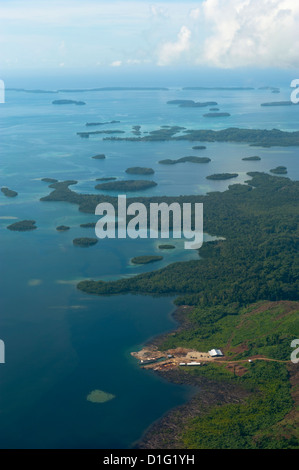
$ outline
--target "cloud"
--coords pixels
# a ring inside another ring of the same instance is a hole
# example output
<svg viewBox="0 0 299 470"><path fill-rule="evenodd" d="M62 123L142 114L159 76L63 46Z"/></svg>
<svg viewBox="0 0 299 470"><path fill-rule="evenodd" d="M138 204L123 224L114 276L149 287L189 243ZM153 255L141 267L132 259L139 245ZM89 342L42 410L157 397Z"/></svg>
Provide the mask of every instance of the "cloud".
<svg viewBox="0 0 299 470"><path fill-rule="evenodd" d="M245 66L272 67L290 68L299 66L299 39L298 35L299 17L299 5L297 0L207 0L201 5L205 23L209 26L210 32L204 43L203 57L198 57L196 62L226 68Z"/></svg>
<svg viewBox="0 0 299 470"><path fill-rule="evenodd" d="M112 67L120 67L122 65L122 61L118 60L114 61L109 65Z"/></svg>
<svg viewBox="0 0 299 470"><path fill-rule="evenodd" d="M159 51L158 56L158 65L163 66L170 65L175 62L182 58L182 55L189 50L190 46L191 31L185 26L182 26L179 32L177 37L177 41L173 42L167 42L162 45Z"/></svg>

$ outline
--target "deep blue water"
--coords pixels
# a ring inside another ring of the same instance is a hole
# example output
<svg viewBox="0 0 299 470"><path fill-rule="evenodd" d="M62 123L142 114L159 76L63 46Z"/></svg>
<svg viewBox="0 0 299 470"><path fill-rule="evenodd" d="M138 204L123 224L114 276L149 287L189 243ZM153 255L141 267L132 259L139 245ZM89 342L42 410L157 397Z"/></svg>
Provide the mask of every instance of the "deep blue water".
<svg viewBox="0 0 299 470"><path fill-rule="evenodd" d="M96 220L96 216L80 213L77 206L66 203L39 202L40 198L50 192L48 185L39 180L44 177L79 180L74 190L88 193L95 192L95 178L115 176L121 179L137 179L123 172L130 166L150 166L156 171L151 179L159 183L156 187L133 195L171 195L204 194L209 191L226 190L231 181L209 181L204 177L215 172L237 172L240 176L232 182L246 182L248 171L268 171L277 165L285 165L292 180L299 177L298 148L253 148L244 144L207 143L207 150L195 152L189 142L118 142L102 141L102 136L81 139L75 132L100 129L121 129L130 135L132 125L142 125L141 132L155 130L162 125L179 125L191 129L220 129L228 127L298 130L298 108L260 108L262 102L289 99L289 88L284 88L278 96L262 90L246 91L183 91L177 87L168 91L71 93L55 95L6 92L6 103L0 106L0 186L7 186L19 193L18 198L10 199L0 196L1 263L0 302L0 338L6 342L6 365L0 365L0 448L128 448L140 437L147 427L169 409L185 402L192 393L190 388L167 383L150 372L140 369L130 354L151 337L176 327L170 313L174 310L173 298L156 298L137 296L96 297L83 294L75 288L80 279L113 279L163 267L171 262L198 258L196 253L184 250L182 241L175 241L176 250L163 252L164 260L159 264L148 266L131 266L130 259L134 256L159 253L158 240L105 240L87 249L73 247L72 239L79 236L94 236L94 230L80 228L79 224ZM165 104L170 99L216 100L220 111L231 112L231 118L207 119L202 116L208 109L181 108ZM188 155L209 156L212 160L208 165L181 164L166 167L157 162L166 158L177 158ZM5 228L9 223L27 218L36 220L38 229L27 233L10 232ZM89 403L86 396L96 388L115 395L114 400L101 404ZM52 106L51 101L58 98L85 100L87 106ZM119 124L86 129L85 122L120 120ZM243 162L242 157L260 155L261 162ZM58 233L55 228L62 224L71 226L70 232ZM100 161L90 158L97 153L106 153L106 160Z"/></svg>

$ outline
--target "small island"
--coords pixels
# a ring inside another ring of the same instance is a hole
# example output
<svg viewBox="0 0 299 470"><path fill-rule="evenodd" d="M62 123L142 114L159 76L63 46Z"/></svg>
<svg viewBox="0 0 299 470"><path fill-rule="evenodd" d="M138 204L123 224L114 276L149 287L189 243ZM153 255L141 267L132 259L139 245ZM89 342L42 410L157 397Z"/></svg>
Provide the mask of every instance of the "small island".
<svg viewBox="0 0 299 470"><path fill-rule="evenodd" d="M258 156L252 156L250 157L245 157L241 159L244 161L261 161L261 158Z"/></svg>
<svg viewBox="0 0 299 470"><path fill-rule="evenodd" d="M219 110L219 108L210 108L210 111L214 112L218 112Z"/></svg>
<svg viewBox="0 0 299 470"><path fill-rule="evenodd" d="M42 178L41 181L48 183L52 183L50 184L58 182L58 180L53 178L49 178L45 177L47 178Z"/></svg>
<svg viewBox="0 0 299 470"><path fill-rule="evenodd" d="M120 121L112 120L114 121L104 122L87 122L85 125L88 127L98 126L111 124L120 123Z"/></svg>
<svg viewBox="0 0 299 470"><path fill-rule="evenodd" d="M17 196L18 194L17 192L6 187L2 187L1 190L2 193L7 197L8 197L12 198Z"/></svg>
<svg viewBox="0 0 299 470"><path fill-rule="evenodd" d="M284 166L279 166L275 168L270 170L271 173L280 175L287 174L287 168Z"/></svg>
<svg viewBox="0 0 299 470"><path fill-rule="evenodd" d="M157 183L153 181L139 180L125 180L123 181L118 181L99 184L95 186L95 189L111 191L136 191L145 190L149 188L157 186Z"/></svg>
<svg viewBox="0 0 299 470"><path fill-rule="evenodd" d="M70 228L69 226L61 225L59 226L58 227L57 225L56 230L60 232L68 231Z"/></svg>
<svg viewBox="0 0 299 470"><path fill-rule="evenodd" d="M197 150L204 150L208 147L201 145L195 145L197 146L193 146L192 149Z"/></svg>
<svg viewBox="0 0 299 470"><path fill-rule="evenodd" d="M73 241L73 243L75 246L86 247L92 246L98 243L98 239L96 238L88 238L82 237L80 238L75 238Z"/></svg>
<svg viewBox="0 0 299 470"><path fill-rule="evenodd" d="M125 170L125 172L129 174L138 175L150 175L155 173L155 172L152 168L140 167L132 167Z"/></svg>
<svg viewBox="0 0 299 470"><path fill-rule="evenodd" d="M161 250L171 250L177 248L174 245L166 244L162 245L159 245L158 249L159 248Z"/></svg>
<svg viewBox="0 0 299 470"><path fill-rule="evenodd" d="M210 158L206 157L188 156L190 157L183 157L177 160L167 159L159 161L160 164L167 165L173 165L179 163L183 163L187 162L194 163L208 163L212 160Z"/></svg>
<svg viewBox="0 0 299 470"><path fill-rule="evenodd" d="M106 158L105 154L99 154L94 156L91 158L98 160L102 160Z"/></svg>
<svg viewBox="0 0 299 470"><path fill-rule="evenodd" d="M211 106L216 106L219 104L218 103L213 101L207 102L196 102L192 100L182 100L178 99L176 100L172 100L167 102L167 104L176 105L177 105L180 107L186 107L191 108L189 107L195 108L199 107L199 108Z"/></svg>
<svg viewBox="0 0 299 470"><path fill-rule="evenodd" d="M299 103L298 104L294 103L291 101L280 101L278 102L272 102L262 103L261 106L264 107L270 107L285 106L289 106L298 105Z"/></svg>
<svg viewBox="0 0 299 470"><path fill-rule="evenodd" d="M222 112L212 112L210 113L204 114L203 117L209 118L226 117L227 117L231 116L231 114L226 112L220 113Z"/></svg>
<svg viewBox="0 0 299 470"><path fill-rule="evenodd" d="M62 99L60 100L56 100L52 101L52 104L55 105L68 105L73 104L81 106L87 104L83 101L79 101L66 99Z"/></svg>
<svg viewBox="0 0 299 470"><path fill-rule="evenodd" d="M207 176L206 175L206 179L213 180L225 180L238 177L239 175L236 173L222 173L218 174L215 174Z"/></svg>
<svg viewBox="0 0 299 470"><path fill-rule="evenodd" d="M19 232L27 231L31 231L37 229L36 225L36 221L32 220L24 220L12 224L6 227L10 230L13 231L21 231Z"/></svg>
<svg viewBox="0 0 299 470"><path fill-rule="evenodd" d="M106 134L110 135L111 134L124 134L125 132L126 131L118 130L97 130L99 131L81 132L77 132L77 136L78 135L83 138L89 138L90 135L95 135Z"/></svg>
<svg viewBox="0 0 299 470"><path fill-rule="evenodd" d="M159 261L163 260L163 257L161 256L138 256L140 257L135 257L131 259L131 262L134 264L148 264Z"/></svg>

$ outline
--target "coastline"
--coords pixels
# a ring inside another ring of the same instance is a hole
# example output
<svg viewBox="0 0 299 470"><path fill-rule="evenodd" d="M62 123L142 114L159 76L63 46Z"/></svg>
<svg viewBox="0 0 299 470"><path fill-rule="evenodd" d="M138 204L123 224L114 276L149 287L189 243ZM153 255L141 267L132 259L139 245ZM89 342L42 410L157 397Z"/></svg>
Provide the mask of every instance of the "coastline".
<svg viewBox="0 0 299 470"><path fill-rule="evenodd" d="M180 449L185 447L180 437L182 426L189 419L195 416L200 416L206 413L213 407L234 403L234 404L243 402L245 398L249 396L249 392L240 386L223 381L215 381L202 376L197 376L191 375L184 369L176 369L172 370L154 371L159 376L164 379L175 384L182 385L186 385L197 389L194 395L185 403L168 411L164 415L149 426L144 432L142 436L133 446L134 449ZM144 343L147 347L153 346L157 347L161 345L167 337L187 329L192 328L192 322L186 318L186 314L191 312L194 307L186 306L178 306L171 315L178 324L175 329L157 336Z"/></svg>

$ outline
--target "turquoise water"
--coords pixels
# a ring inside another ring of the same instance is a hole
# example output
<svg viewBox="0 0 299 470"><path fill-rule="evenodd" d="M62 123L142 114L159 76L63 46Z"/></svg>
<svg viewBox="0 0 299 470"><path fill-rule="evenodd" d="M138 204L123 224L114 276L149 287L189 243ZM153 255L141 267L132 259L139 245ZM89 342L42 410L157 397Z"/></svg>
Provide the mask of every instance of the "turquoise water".
<svg viewBox="0 0 299 470"><path fill-rule="evenodd" d="M232 182L244 182L248 171L268 171L275 166L285 165L292 179L299 178L298 148L253 148L243 144L207 143L207 150L195 152L189 142L116 142L102 141L102 136L81 139L75 132L100 129L121 129L130 135L132 125L142 125L141 132L155 130L162 125L179 125L191 129L238 127L298 130L298 108L260 108L262 102L289 99L289 90L284 88L279 96L260 90L236 92L202 91L184 91L174 88L169 91L73 93L54 95L37 95L7 91L5 104L0 106L0 185L9 187L20 194L12 200L0 195L1 265L0 297L1 301L0 334L6 345L6 365L0 365L0 448L128 448L140 437L147 427L169 409L185 402L192 393L192 389L167 383L150 372L140 369L130 354L151 337L176 327L170 313L174 310L173 298L156 298L137 296L96 297L83 294L75 288L80 279L114 279L160 268L172 262L198 258L198 254L183 249L183 241L175 241L176 250L163 251L164 261L150 266L131 266L130 259L134 256L160 253L157 240L105 240L87 249L73 247L72 239L79 236L94 236L94 230L79 228L80 224L96 220L95 215L79 213L77 206L65 203L39 202L40 198L49 193L48 185L39 180L44 177L79 180L74 190L87 193L95 192L95 178L114 176L123 179L145 178L126 175L125 169L131 166L151 166L156 172L151 178L158 183L157 187L141 192L142 196L204 194L209 191L225 190L232 181L208 181L204 177L215 172L237 172L240 176ZM166 105L169 99L216 100L221 111L232 113L230 118L207 119L202 116L208 109L192 109ZM169 167L157 164L159 160L188 155L209 156L212 160L208 165L180 164ZM17 219L36 219L38 230L26 233L10 232L5 227ZM115 395L114 400L101 404L91 403L86 400L87 395L96 388ZM86 100L86 106L52 106L51 101L57 98ZM120 120L119 124L90 128L85 127L86 122ZM261 162L243 162L242 157L260 155ZM72 230L59 234L55 228L62 224L69 225ZM106 160L98 161L90 158L97 153L106 153Z"/></svg>

